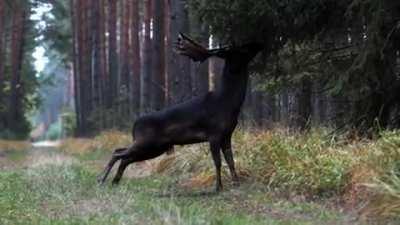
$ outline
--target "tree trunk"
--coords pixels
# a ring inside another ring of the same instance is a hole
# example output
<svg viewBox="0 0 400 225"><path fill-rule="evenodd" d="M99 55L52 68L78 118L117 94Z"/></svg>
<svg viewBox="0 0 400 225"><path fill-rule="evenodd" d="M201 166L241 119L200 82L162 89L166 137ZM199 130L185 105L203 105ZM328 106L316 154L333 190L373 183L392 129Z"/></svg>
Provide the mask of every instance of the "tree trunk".
<svg viewBox="0 0 400 225"><path fill-rule="evenodd" d="M84 33L85 37L84 40L84 44L85 50L83 51L84 55L84 65L85 71L84 73L85 81L84 83L87 96L85 107L87 107L87 123L89 126L89 119L94 109L94 100L93 83L94 81L92 71L93 64L92 63L93 36L92 30L93 20L91 13L92 13L92 1L88 0L85 0L84 7ZM90 127L85 127L88 128Z"/></svg>
<svg viewBox="0 0 400 225"><path fill-rule="evenodd" d="M119 60L119 68L118 85L117 89L120 94L119 97L122 101L119 105L120 112L126 115L129 106L128 105L129 98L128 96L130 92L130 87L129 64L129 52L130 46L129 39L130 13L129 0L120 0L121 12L120 27Z"/></svg>
<svg viewBox="0 0 400 225"><path fill-rule="evenodd" d="M92 44L91 59L91 63L92 67L91 71L92 73L91 78L91 82L93 85L92 89L93 105L93 111L96 112L96 116L98 119L96 125L96 127L100 129L104 128L103 117L101 107L101 75L102 77L101 53L100 55L101 47L100 38L102 34L100 29L101 25L100 10L100 4L101 0L92 0L91 27Z"/></svg>
<svg viewBox="0 0 400 225"><path fill-rule="evenodd" d="M108 52L109 76L108 89L107 104L109 108L112 108L117 95L117 78L118 73L117 42L116 27L117 29L117 0L108 0L108 36L109 34L108 41Z"/></svg>
<svg viewBox="0 0 400 225"><path fill-rule="evenodd" d="M88 53L87 44L88 39L87 34L87 25L86 8L87 10L86 4L86 0L78 0L78 12L77 10L78 17L77 23L78 29L78 40L79 74L80 101L81 121L81 127L79 127L79 135L87 135L88 127L89 107L90 101L88 93L90 93L88 88L88 84L90 81L88 78L89 75L86 73L88 72L87 67L88 67L87 62L87 51Z"/></svg>
<svg viewBox="0 0 400 225"><path fill-rule="evenodd" d="M25 9L22 7L15 6L14 12L12 18L12 28L11 51L11 91L9 103L9 118L8 123L12 126L13 123L17 122L17 120L23 116L21 110L20 112L22 102L21 101L21 90L22 86L21 81L21 70L22 64L24 39L25 23Z"/></svg>
<svg viewBox="0 0 400 225"><path fill-rule="evenodd" d="M105 14L105 0L99 0L99 17L98 19L99 23L98 27L99 31L98 33L99 49L98 53L99 55L99 60L98 58L99 66L99 71L100 73L98 77L99 78L98 83L99 87L98 88L98 93L101 109L102 117L103 119L102 124L103 128L107 127L107 121L105 115L103 115L105 112L106 105L107 85L108 76L107 75L107 69L106 48L107 44L106 43L106 32L105 21L106 23Z"/></svg>
<svg viewBox="0 0 400 225"><path fill-rule="evenodd" d="M154 27L153 34L154 32L153 51L153 56L152 87L152 98L151 102L152 104L152 108L157 111L163 108L165 101L165 50L164 14L164 0L158 0L154 2Z"/></svg>
<svg viewBox="0 0 400 225"><path fill-rule="evenodd" d="M144 35L144 43L143 54L144 58L143 63L143 76L141 80L141 100L140 98L142 112L146 112L150 111L151 106L150 102L151 92L150 87L151 89L152 73L152 49L151 30L152 8L152 0L145 0L144 23L145 28Z"/></svg>
<svg viewBox="0 0 400 225"><path fill-rule="evenodd" d="M169 97L169 104L175 104L183 101L191 97L191 93L192 89L191 85L190 68L190 59L177 55L171 47L168 51L169 56L168 57L168 85L170 90ZM172 42L178 38L179 32L188 33L189 31L188 13L185 8L186 0L171 0L170 3L170 44L168 44L172 46Z"/></svg>
<svg viewBox="0 0 400 225"><path fill-rule="evenodd" d="M312 110L311 93L312 89L312 85L311 81L307 78L303 78L301 88L298 99L298 113L297 124L300 129L303 130L308 128L310 124L310 119Z"/></svg>
<svg viewBox="0 0 400 225"><path fill-rule="evenodd" d="M5 6L4 1L0 1L0 102L3 102L3 92L4 72L4 64L5 60L4 53L5 55L4 49L4 45L5 35L4 22L5 18L4 14L5 10ZM1 122L3 121L0 121L0 126L2 125Z"/></svg>
<svg viewBox="0 0 400 225"><path fill-rule="evenodd" d="M77 21L78 15L74 12L78 12L78 9L77 4L78 6L77 0L71 0L70 4L70 8L72 28L72 41L73 49L72 47L73 69L73 80L75 105L76 119L76 126L77 130L75 132L78 136L81 126L81 119L82 121L81 109L80 105L81 105L80 85L79 80L80 82L79 71L79 58L80 58L78 54L79 50L78 47L79 41L78 36L79 29L78 31Z"/></svg>
<svg viewBox="0 0 400 225"><path fill-rule="evenodd" d="M131 0L131 22L132 20L131 28L131 58L130 56L131 62L131 71L132 71L131 75L132 85L131 98L132 98L130 107L133 108L134 115L137 116L140 112L140 93L141 67L140 68L141 62L140 56L139 33L140 29L139 27L140 23L139 16L139 0Z"/></svg>

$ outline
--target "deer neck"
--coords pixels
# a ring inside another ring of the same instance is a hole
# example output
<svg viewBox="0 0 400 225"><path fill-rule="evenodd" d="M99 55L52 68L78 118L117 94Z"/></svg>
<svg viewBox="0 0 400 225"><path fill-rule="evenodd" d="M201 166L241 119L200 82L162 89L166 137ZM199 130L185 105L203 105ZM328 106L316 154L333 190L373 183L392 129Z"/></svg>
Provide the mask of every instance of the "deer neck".
<svg viewBox="0 0 400 225"><path fill-rule="evenodd" d="M237 65L232 65L228 62L226 62L224 69L220 87L217 91L218 95L221 99L221 102L224 102L224 106L231 108L234 110L238 110L242 105L246 95L248 79L249 75L248 74L247 66L238 67ZM236 67L234 68L230 66Z"/></svg>

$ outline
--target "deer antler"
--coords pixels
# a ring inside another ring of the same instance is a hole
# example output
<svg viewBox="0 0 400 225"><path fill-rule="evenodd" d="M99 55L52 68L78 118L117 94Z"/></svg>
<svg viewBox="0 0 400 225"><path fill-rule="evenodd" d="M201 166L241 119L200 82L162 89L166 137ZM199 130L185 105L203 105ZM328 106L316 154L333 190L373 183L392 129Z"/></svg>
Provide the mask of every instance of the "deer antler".
<svg viewBox="0 0 400 225"><path fill-rule="evenodd" d="M180 34L176 43L176 47L175 48L177 53L183 55L190 57L193 61L198 61L202 62L211 56L211 55L207 49L198 43L181 33Z"/></svg>

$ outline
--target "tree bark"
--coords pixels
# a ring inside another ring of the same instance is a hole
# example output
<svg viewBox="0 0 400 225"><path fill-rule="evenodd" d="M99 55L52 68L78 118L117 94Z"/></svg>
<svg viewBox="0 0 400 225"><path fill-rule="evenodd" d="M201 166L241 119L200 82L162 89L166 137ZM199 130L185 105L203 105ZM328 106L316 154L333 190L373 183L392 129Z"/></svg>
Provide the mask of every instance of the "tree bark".
<svg viewBox="0 0 400 225"><path fill-rule="evenodd" d="M86 4L86 0L80 0L76 3L78 8L77 12L78 20L77 18L78 34L78 41L79 73L80 105L81 123L79 128L78 128L80 136L87 135L89 125L88 121L89 113L89 106L90 102L89 95L90 91L88 88L88 83L91 81L87 78L89 77L87 66L88 68L87 59L88 52L87 43L88 38L87 31L87 20L86 11L87 7Z"/></svg>
<svg viewBox="0 0 400 225"><path fill-rule="evenodd" d="M80 82L79 71L79 57L78 53L79 51L78 46L79 42L78 35L78 28L76 19L77 20L78 16L76 12L78 12L78 9L77 4L78 6L77 0L71 0L70 4L70 8L72 28L72 47L73 69L73 79L74 93L74 97L75 101L74 102L75 106L76 118L76 125L77 131L76 129L75 134L78 135L81 127L81 119L82 121L81 109L80 105L81 105L80 85L79 80Z"/></svg>
<svg viewBox="0 0 400 225"><path fill-rule="evenodd" d="M5 37L4 22L5 18L4 14L5 10L5 6L4 1L0 1L0 102L3 102L3 91L4 73L4 63L5 59L4 54L4 43ZM0 121L0 125L1 127L1 122L3 121Z"/></svg>
<svg viewBox="0 0 400 225"><path fill-rule="evenodd" d="M139 35L140 30L139 25L140 25L139 12L139 0L131 0L131 22L132 20L131 29L131 58L130 56L131 62L131 71L132 71L131 75L132 85L131 98L132 98L130 107L132 108L135 116L139 115L140 111L140 93L141 67L140 68L141 62L140 54Z"/></svg>
<svg viewBox="0 0 400 225"><path fill-rule="evenodd" d="M108 108L113 108L114 101L117 95L117 78L116 80L118 74L117 41L116 29L117 25L117 0L108 0L108 36L109 34L108 41L108 58L109 70L108 75L109 73L108 91L107 102Z"/></svg>
<svg viewBox="0 0 400 225"><path fill-rule="evenodd" d="M92 37L91 66L92 67L91 72L92 72L91 77L91 82L93 85L91 94L93 99L93 111L96 112L98 120L97 121L96 127L100 129L104 128L103 117L101 107L101 77L102 77L101 53L100 55L101 47L100 38L102 34L100 29L101 25L100 10L100 4L101 0L91 0L92 7L91 20L91 28L90 32Z"/></svg>
<svg viewBox="0 0 400 225"><path fill-rule="evenodd" d="M99 63L99 71L100 73L98 78L99 78L98 85L99 83L98 92L101 108L101 113L103 114L105 113L106 105L107 86L107 82L108 78L107 72L106 45L107 47L106 40L106 29L105 24L106 20L105 15L105 0L99 0L99 19L98 17L99 24L98 28L99 30L98 34L99 48L99 53L98 51L99 57L98 61ZM107 121L105 117L107 115L102 115L103 120L102 122L103 127L107 127Z"/></svg>
<svg viewBox="0 0 400 225"><path fill-rule="evenodd" d="M307 129L310 125L310 121L312 110L312 104L311 97L312 85L311 81L307 78L303 78L302 85L301 83L301 88L298 99L298 105L299 107L298 112L297 124L300 129L303 130Z"/></svg>
<svg viewBox="0 0 400 225"><path fill-rule="evenodd" d="M130 87L129 64L129 56L130 46L129 39L130 13L129 0L120 0L121 12L120 27L119 60L119 68L118 85L117 89L120 94L119 96L122 101L119 105L120 111L121 113L126 114L128 110L128 104L129 98L128 96L130 92Z"/></svg>
<svg viewBox="0 0 400 225"><path fill-rule="evenodd" d="M192 89L191 85L190 68L190 59L177 55L171 47L168 52L168 84L170 92L169 95L169 104L175 104L183 101L191 97L191 93ZM177 39L180 32L184 33L188 33L189 31L188 13L185 8L186 0L171 0L170 3L170 44L168 44L172 46L172 42Z"/></svg>
<svg viewBox="0 0 400 225"><path fill-rule="evenodd" d="M16 122L19 118L23 116L21 110L21 90L22 86L21 81L21 71L23 55L24 38L25 24L25 10L23 7L15 5L15 11L12 18L12 28L11 51L11 92L9 102L9 119L8 121L11 125Z"/></svg>
<svg viewBox="0 0 400 225"><path fill-rule="evenodd" d="M165 45L164 18L164 0L155 0L154 3L154 28L153 32L154 36L153 47L153 59L152 82L152 101L151 99L152 108L158 111L164 107L165 99Z"/></svg>
<svg viewBox="0 0 400 225"><path fill-rule="evenodd" d="M151 107L150 101L151 93L151 85L152 77L151 79L152 73L152 49L151 30L152 8L152 0L145 0L144 21L144 28L145 26L144 35L144 43L143 54L144 58L143 63L143 75L141 81L141 100L140 98L141 108L142 112L146 112L150 111Z"/></svg>

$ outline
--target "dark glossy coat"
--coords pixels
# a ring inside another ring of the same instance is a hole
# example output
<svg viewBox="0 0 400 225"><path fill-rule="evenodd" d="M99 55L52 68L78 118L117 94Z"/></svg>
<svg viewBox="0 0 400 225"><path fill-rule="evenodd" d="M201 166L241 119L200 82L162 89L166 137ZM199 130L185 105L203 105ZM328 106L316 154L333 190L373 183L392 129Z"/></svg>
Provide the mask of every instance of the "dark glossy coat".
<svg viewBox="0 0 400 225"><path fill-rule="evenodd" d="M262 48L259 44L252 43L238 47L224 49L208 50L207 54L202 56L202 60L212 56L216 56L225 59L225 64L222 76L221 86L216 90L160 111L148 114L141 117L135 122L132 132L134 143L131 147L127 148L117 149L105 170L104 176L102 177L101 182L105 181L108 174L115 162L121 159L121 163L114 179L112 183L118 183L121 178L126 166L133 162L141 161L157 157L169 150L175 145L183 145L204 142L210 142L210 149L216 167L217 179L216 190L218 191L222 189L221 176L221 161L220 152L222 151L229 167L233 179L236 183L238 180L235 170L231 146L231 137L234 130L236 128L241 107L245 98L249 74L248 73L248 64Z"/></svg>

